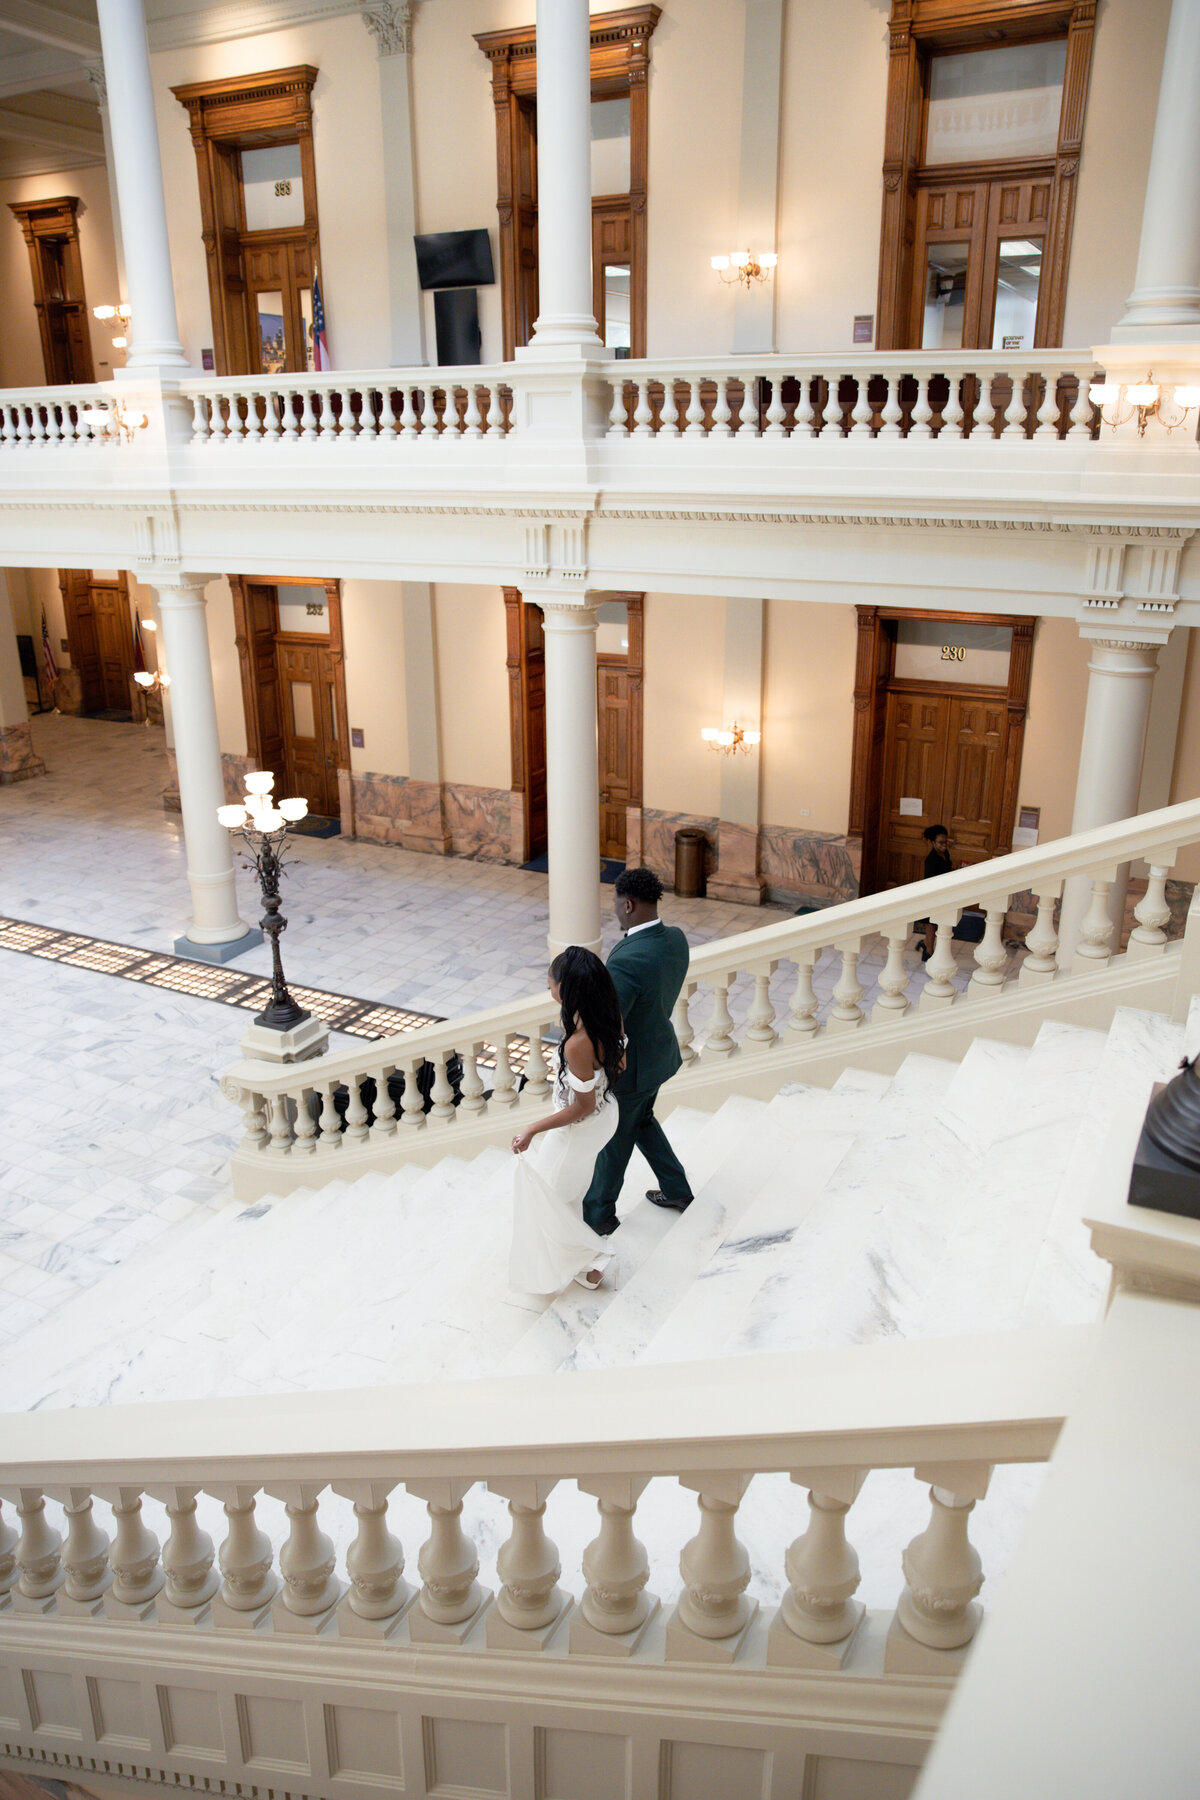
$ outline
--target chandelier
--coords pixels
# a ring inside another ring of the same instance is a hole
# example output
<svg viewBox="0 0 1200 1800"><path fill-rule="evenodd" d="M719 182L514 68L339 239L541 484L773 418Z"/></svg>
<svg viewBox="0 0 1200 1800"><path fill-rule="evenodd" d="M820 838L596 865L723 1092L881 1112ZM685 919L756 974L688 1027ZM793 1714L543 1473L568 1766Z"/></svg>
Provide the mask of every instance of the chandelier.
<svg viewBox="0 0 1200 1800"><path fill-rule="evenodd" d="M747 754L761 743L762 731L745 729L735 721L731 726L723 728L703 728L700 735L711 749L727 755L732 755L741 752Z"/></svg>
<svg viewBox="0 0 1200 1800"><path fill-rule="evenodd" d="M728 284L740 282L749 289L753 282L764 283L769 280L778 262L778 254L763 252L754 257L747 249L726 254L715 255L710 258L712 268L722 281Z"/></svg>

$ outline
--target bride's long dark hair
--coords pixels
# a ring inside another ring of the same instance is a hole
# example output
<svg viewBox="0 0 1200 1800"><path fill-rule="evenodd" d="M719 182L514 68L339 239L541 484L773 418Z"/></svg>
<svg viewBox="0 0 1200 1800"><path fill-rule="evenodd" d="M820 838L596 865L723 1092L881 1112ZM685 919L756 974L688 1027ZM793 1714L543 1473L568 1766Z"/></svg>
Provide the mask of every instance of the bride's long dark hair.
<svg viewBox="0 0 1200 1800"><path fill-rule="evenodd" d="M565 1044L580 1024L590 1040L597 1061L604 1066L611 1081L622 1065L624 1057L623 1024L617 992L611 976L601 959L594 952L579 946L570 946L553 959L549 973L560 989L563 1040L559 1048L559 1068L565 1067Z"/></svg>

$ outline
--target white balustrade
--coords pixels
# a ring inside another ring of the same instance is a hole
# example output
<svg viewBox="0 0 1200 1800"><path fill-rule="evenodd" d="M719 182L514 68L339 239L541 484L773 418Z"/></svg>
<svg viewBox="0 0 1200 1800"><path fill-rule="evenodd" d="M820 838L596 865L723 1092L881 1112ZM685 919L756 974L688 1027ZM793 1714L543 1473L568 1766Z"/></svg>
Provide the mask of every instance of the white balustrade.
<svg viewBox="0 0 1200 1800"><path fill-rule="evenodd" d="M171 1486L147 1490L164 1502L172 1529L162 1549L162 1564L165 1578L158 1611L177 1622L182 1618L196 1618L221 1586L221 1576L215 1565L215 1549L211 1536L199 1526L197 1519L197 1486Z"/></svg>
<svg viewBox="0 0 1200 1800"><path fill-rule="evenodd" d="M165 1576L160 1563L159 1540L142 1519L142 1494L138 1488L121 1486L114 1489L97 1490L111 1500L116 1530L109 1554L113 1575L110 1600L118 1608L141 1609L151 1602L164 1584Z"/></svg>
<svg viewBox="0 0 1200 1800"><path fill-rule="evenodd" d="M321 1529L318 1519L319 1495L325 1483L270 1483L266 1491L284 1501L290 1531L278 1558L283 1584L278 1603L286 1613L299 1620L314 1620L328 1612L342 1596L343 1588L336 1575L336 1560L332 1539Z"/></svg>
<svg viewBox="0 0 1200 1800"><path fill-rule="evenodd" d="M830 1027L838 1029L852 1029L862 1025L865 1016L859 1004L864 991L859 981L857 972L861 941L856 940L849 944L837 946L842 962L842 969L833 991L834 1003L829 1015Z"/></svg>
<svg viewBox="0 0 1200 1800"><path fill-rule="evenodd" d="M709 1643L739 1637L752 1618L758 1606L744 1593L750 1582L750 1559L735 1530L737 1510L753 1476L743 1472L712 1472L681 1475L681 1484L697 1491L700 1522L698 1534L685 1545L680 1555L680 1572L684 1584L668 1634L667 1655L685 1659L700 1652L700 1645L688 1639Z"/></svg>
<svg viewBox="0 0 1200 1800"><path fill-rule="evenodd" d="M20 1572L16 1585L17 1594L27 1601L40 1602L55 1594L65 1581L66 1573L61 1561L62 1535L45 1518L45 1495L37 1489L19 1489L17 1493L16 1510L21 1522L21 1530L14 1557Z"/></svg>
<svg viewBox="0 0 1200 1800"><path fill-rule="evenodd" d="M94 1519L92 1495L85 1489L69 1489L62 1502L68 1522L67 1536L62 1551L62 1561L65 1574L61 1595L77 1605L89 1608L101 1599L113 1582L113 1573L109 1565L110 1539Z"/></svg>
<svg viewBox="0 0 1200 1800"><path fill-rule="evenodd" d="M229 1524L229 1533L219 1549L218 1562L222 1578L219 1594L214 1600L214 1613L218 1602L234 1617L253 1622L250 1617L272 1601L279 1588L279 1579L273 1569L274 1552L270 1539L256 1521L256 1487L239 1486L229 1488L218 1487L208 1490L224 1501L224 1508Z"/></svg>
<svg viewBox="0 0 1200 1800"><path fill-rule="evenodd" d="M958 998L958 992L955 982L958 967L953 948L953 929L958 922L959 914L957 909L951 913L936 912L931 914L935 932L935 948L926 965L927 981L917 1004L921 1010L949 1006Z"/></svg>
<svg viewBox="0 0 1200 1800"><path fill-rule="evenodd" d="M985 904L985 927L984 934L975 951L976 968L968 985L967 993L969 997L989 998L1004 986L1008 962L1008 953L1003 942L1002 932L1006 916L1006 901L1002 899L998 902Z"/></svg>
<svg viewBox="0 0 1200 1800"><path fill-rule="evenodd" d="M345 1557L350 1586L344 1607L357 1618L380 1630L398 1618L414 1598L414 1589L403 1579L405 1563L402 1545L387 1527L388 1496L394 1483L334 1482L334 1492L352 1501L359 1530Z"/></svg>
<svg viewBox="0 0 1200 1800"><path fill-rule="evenodd" d="M1162 928L1171 920L1171 909L1165 894L1166 882L1175 857L1173 854L1165 863L1150 865L1147 891L1133 910L1138 923L1131 932L1127 952L1130 957L1143 957L1160 955L1166 946L1167 938Z"/></svg>
<svg viewBox="0 0 1200 1800"><path fill-rule="evenodd" d="M864 1469L835 1467L816 1471L793 1471L791 1481L809 1489L810 1518L807 1530L791 1544L784 1563L789 1583L783 1594L778 1621L771 1635L769 1661L795 1664L828 1663L839 1667L865 1610L853 1597L861 1581L859 1558L846 1539L845 1518L867 1475Z"/></svg>
<svg viewBox="0 0 1200 1800"><path fill-rule="evenodd" d="M1058 936L1054 917L1055 909L1061 895L1062 881L1042 882L1035 891L1036 911L1035 924L1027 934L1025 942L1027 954L1020 969L1019 980L1024 985L1053 980L1058 972L1057 958Z"/></svg>
<svg viewBox="0 0 1200 1800"><path fill-rule="evenodd" d="M906 1583L897 1606L896 1621L915 1642L935 1650L956 1650L969 1642L977 1630L983 1611L974 1601L983 1581L981 1560L968 1538L968 1518L976 1502L976 1494L962 1494L936 1484L930 1486L931 1515L929 1525L907 1547L901 1559ZM984 1470L980 1488L986 1493L988 1470Z"/></svg>
<svg viewBox="0 0 1200 1800"><path fill-rule="evenodd" d="M16 1581L16 1549L19 1533L4 1520L2 1504L0 1505L0 1598L7 1595Z"/></svg>
<svg viewBox="0 0 1200 1800"><path fill-rule="evenodd" d="M430 1536L418 1555L418 1569L422 1582L414 1617L410 1619L410 1634L416 1639L461 1641L464 1627L468 1627L490 1596L479 1584L479 1558L474 1544L461 1527L464 1495L476 1484L472 1478L443 1478L430 1481L408 1480L407 1490L426 1502L430 1520Z"/></svg>
<svg viewBox="0 0 1200 1800"><path fill-rule="evenodd" d="M582 1567L587 1586L571 1629L571 1649L601 1652L627 1650L630 1634L639 1632L658 1607L657 1597L647 1592L650 1571L646 1547L632 1532L637 1501L648 1482L619 1476L595 1476L578 1480L580 1489L598 1498L599 1532L583 1552ZM613 1638L625 1638L626 1645L613 1645Z"/></svg>
<svg viewBox="0 0 1200 1800"><path fill-rule="evenodd" d="M1116 874L1115 870L1107 870L1103 876L1094 876L1092 880L1089 906L1080 925L1080 941L1075 948L1074 957L1076 966L1087 969L1107 965L1111 955L1110 942L1114 934L1114 925L1108 909L1108 897Z"/></svg>
<svg viewBox="0 0 1200 1800"><path fill-rule="evenodd" d="M543 1522L548 1497L556 1485L555 1479L541 1480L536 1477L520 1477L488 1482L489 1489L508 1499L512 1532L497 1554L497 1571L500 1581L494 1611L487 1620L487 1642L492 1646L529 1647L540 1645L571 1602L558 1584L562 1572L557 1547L546 1535Z"/></svg>

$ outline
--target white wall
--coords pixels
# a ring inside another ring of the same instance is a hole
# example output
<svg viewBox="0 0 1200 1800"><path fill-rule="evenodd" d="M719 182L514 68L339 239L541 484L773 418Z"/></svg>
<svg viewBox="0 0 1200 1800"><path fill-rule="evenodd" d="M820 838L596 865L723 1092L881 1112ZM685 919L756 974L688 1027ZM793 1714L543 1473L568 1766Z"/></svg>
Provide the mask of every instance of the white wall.
<svg viewBox="0 0 1200 1800"><path fill-rule="evenodd" d="M359 729L365 735L362 749L351 748L350 767L357 772L403 775L409 774L405 685L402 583L369 581L343 580L341 590L347 707L351 731Z"/></svg>
<svg viewBox="0 0 1200 1800"><path fill-rule="evenodd" d="M45 375L28 250L19 222L9 209L9 204L76 195L83 203L77 212L80 252L89 320L95 377L99 382L110 378L112 366L124 366L124 355L111 347L112 330L90 316L93 305L118 303L119 297L107 173L101 165L0 181L0 291L4 305L3 327L0 331L0 387L43 385Z"/></svg>

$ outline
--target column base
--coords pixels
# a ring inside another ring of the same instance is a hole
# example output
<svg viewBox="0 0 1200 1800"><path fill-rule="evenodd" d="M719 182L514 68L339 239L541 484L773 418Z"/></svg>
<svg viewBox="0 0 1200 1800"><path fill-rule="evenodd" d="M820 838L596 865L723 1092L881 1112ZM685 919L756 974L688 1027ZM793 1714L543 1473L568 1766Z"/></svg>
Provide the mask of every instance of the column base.
<svg viewBox="0 0 1200 1800"><path fill-rule="evenodd" d="M115 1598L110 1590L103 1597L102 1604L104 1616L110 1621L124 1623L141 1623L156 1621L156 1600L154 1596L145 1601L134 1603L122 1602Z"/></svg>
<svg viewBox="0 0 1200 1800"><path fill-rule="evenodd" d="M316 1614L298 1614L288 1610L281 1593L272 1605L272 1629L277 1634L315 1637L322 1634L330 1627L337 1616L344 1588L331 1604Z"/></svg>
<svg viewBox="0 0 1200 1800"><path fill-rule="evenodd" d="M95 1618L101 1615L104 1609L103 1604L104 1596L100 1595L88 1601L73 1599L60 1590L57 1599L57 1612L60 1617L83 1618Z"/></svg>
<svg viewBox="0 0 1200 1800"><path fill-rule="evenodd" d="M971 1643L956 1648L938 1649L927 1646L914 1639L894 1616L885 1642L884 1673L956 1676L963 1668Z"/></svg>
<svg viewBox="0 0 1200 1800"><path fill-rule="evenodd" d="M819 1670L837 1670L844 1666L856 1641L866 1611L862 1602L850 1602L847 1609L854 1614L854 1622L848 1634L835 1642L817 1643L801 1638L786 1625L781 1614L777 1613L769 1628L766 1660L767 1666Z"/></svg>
<svg viewBox="0 0 1200 1800"><path fill-rule="evenodd" d="M367 1618L356 1613L349 1603L349 1595L343 1596L338 1607L338 1634L339 1638L380 1643L388 1640L410 1613L419 1596L419 1589L413 1588L396 1611L382 1618Z"/></svg>
<svg viewBox="0 0 1200 1800"><path fill-rule="evenodd" d="M693 1631L680 1619L678 1605L673 1609L666 1626L665 1659L669 1662L699 1662L723 1665L730 1665L736 1660L758 1615L759 1606L757 1601L749 1601L744 1621L734 1633L724 1638L706 1638Z"/></svg>
<svg viewBox="0 0 1200 1800"><path fill-rule="evenodd" d="M453 1623L443 1623L430 1619L418 1604L412 1607L407 1616L409 1639L414 1643L462 1645L494 1602L492 1590L483 1589L478 1607L464 1620Z"/></svg>
<svg viewBox="0 0 1200 1800"><path fill-rule="evenodd" d="M174 940L173 952L177 957L214 964L223 964L235 959L263 942L263 933L256 927L249 927L245 933L239 937L222 943L206 944L197 943L185 935Z"/></svg>
<svg viewBox="0 0 1200 1800"><path fill-rule="evenodd" d="M44 1616L56 1611L56 1594L41 1596L30 1596L23 1594L17 1589L13 1589L11 1595L13 1611L17 1613L38 1616Z"/></svg>
<svg viewBox="0 0 1200 1800"><path fill-rule="evenodd" d="M28 721L8 726L0 726L0 787L46 775L45 763L34 753L30 728Z"/></svg>
<svg viewBox="0 0 1200 1800"><path fill-rule="evenodd" d="M574 1610L570 1621L569 1644L570 1653L622 1658L631 1656L641 1643L649 1627L661 1609L661 1603L657 1596L647 1594L648 1610L639 1625L624 1633L614 1634L601 1632L588 1622L581 1607Z"/></svg>
<svg viewBox="0 0 1200 1800"><path fill-rule="evenodd" d="M495 1607L489 1614L486 1623L486 1640L488 1648L539 1652L545 1649L550 1639L574 1606L574 1596L564 1594L563 1603L553 1619L541 1627L525 1629L511 1625Z"/></svg>
<svg viewBox="0 0 1200 1800"><path fill-rule="evenodd" d="M207 1601L197 1607L183 1608L170 1601L161 1593L155 1601L157 1623L184 1628L210 1628L212 1624L211 1604Z"/></svg>
<svg viewBox="0 0 1200 1800"><path fill-rule="evenodd" d="M765 883L756 878L745 880L734 879L721 881L719 874L715 877L708 877L706 883L706 898L753 906L762 906L765 895Z"/></svg>
<svg viewBox="0 0 1200 1800"><path fill-rule="evenodd" d="M229 1606L220 1593L215 1594L210 1604L213 1627L218 1630L234 1630L244 1632L251 1632L270 1624L274 1591L270 1598L251 1610L238 1610Z"/></svg>
<svg viewBox="0 0 1200 1800"><path fill-rule="evenodd" d="M327 1026L313 1014L292 1029L283 1031L255 1024L250 1027L239 1042L239 1047L245 1059L282 1064L293 1064L324 1055L328 1051L329 1033Z"/></svg>

